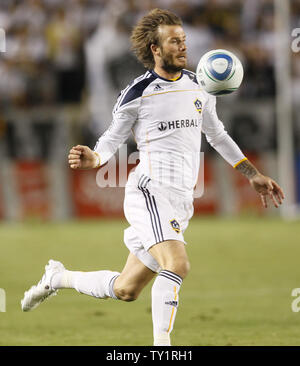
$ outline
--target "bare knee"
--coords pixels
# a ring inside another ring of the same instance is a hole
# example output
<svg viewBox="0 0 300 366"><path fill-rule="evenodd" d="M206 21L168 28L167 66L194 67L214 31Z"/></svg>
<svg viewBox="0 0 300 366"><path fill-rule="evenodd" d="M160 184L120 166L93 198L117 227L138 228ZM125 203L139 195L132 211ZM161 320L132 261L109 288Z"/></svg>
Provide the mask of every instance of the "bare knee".
<svg viewBox="0 0 300 366"><path fill-rule="evenodd" d="M182 260L180 261L179 261L167 263L163 269L168 270L175 273L183 279L186 277L190 270L190 264L188 260Z"/></svg>
<svg viewBox="0 0 300 366"><path fill-rule="evenodd" d="M183 242L174 240L169 240L167 241L161 242L155 245L149 249L150 254L156 259L162 269L171 271L175 273L182 278L182 279L186 277L190 269L190 265L187 254L185 249L185 245Z"/></svg>
<svg viewBox="0 0 300 366"><path fill-rule="evenodd" d="M123 301L129 302L133 301L137 299L139 294L135 289L128 287L121 287L115 286L114 288L114 292L118 299L122 300Z"/></svg>

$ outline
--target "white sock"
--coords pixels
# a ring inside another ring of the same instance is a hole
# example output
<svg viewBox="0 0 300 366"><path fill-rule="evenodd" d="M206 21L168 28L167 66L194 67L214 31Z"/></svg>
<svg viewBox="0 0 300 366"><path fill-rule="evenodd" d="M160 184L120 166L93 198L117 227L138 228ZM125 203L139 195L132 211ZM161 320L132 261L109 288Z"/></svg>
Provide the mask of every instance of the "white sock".
<svg viewBox="0 0 300 366"><path fill-rule="evenodd" d="M53 289L72 288L81 293L89 295L98 298L105 298L110 297L116 299L118 299L114 293L113 288L114 283L116 279L120 274L119 272L114 272L106 270L100 271L90 272L70 271L66 270L63 272L55 273L51 280L51 286Z"/></svg>
<svg viewBox="0 0 300 366"><path fill-rule="evenodd" d="M179 299L178 295L182 281L181 277L170 271L162 270L156 278L152 287L152 314L153 326L154 346L170 346L170 333L171 333L176 315Z"/></svg>

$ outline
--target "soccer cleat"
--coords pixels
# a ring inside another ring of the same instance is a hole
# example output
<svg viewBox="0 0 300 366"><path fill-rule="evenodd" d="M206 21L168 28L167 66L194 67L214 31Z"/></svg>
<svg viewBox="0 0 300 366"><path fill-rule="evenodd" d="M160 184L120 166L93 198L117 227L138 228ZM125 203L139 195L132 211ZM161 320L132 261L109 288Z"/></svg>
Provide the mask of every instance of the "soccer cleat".
<svg viewBox="0 0 300 366"><path fill-rule="evenodd" d="M23 311L26 312L34 309L44 301L48 298L57 294L58 290L53 289L51 286L51 280L54 274L66 270L62 263L50 259L48 263L45 267L45 272L42 278L37 285L32 286L29 290L24 293L24 297L21 301L21 306Z"/></svg>

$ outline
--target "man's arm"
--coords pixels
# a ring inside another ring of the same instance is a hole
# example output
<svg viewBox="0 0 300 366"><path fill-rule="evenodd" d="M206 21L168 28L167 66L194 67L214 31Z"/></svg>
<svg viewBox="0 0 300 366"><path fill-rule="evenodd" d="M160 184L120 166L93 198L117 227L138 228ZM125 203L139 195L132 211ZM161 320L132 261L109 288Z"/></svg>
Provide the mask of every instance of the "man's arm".
<svg viewBox="0 0 300 366"><path fill-rule="evenodd" d="M91 169L100 167L101 163L99 154L93 151L87 146L78 145L73 147L72 147L70 151L68 156L68 160L69 164L72 169Z"/></svg>
<svg viewBox="0 0 300 366"><path fill-rule="evenodd" d="M93 152L88 146L77 145L71 148L68 158L70 167L73 169L90 169L97 168L106 163L115 153L121 144L125 142L131 133L131 129L135 121L135 119L123 113L114 114L114 119L108 130L99 138Z"/></svg>
<svg viewBox="0 0 300 366"><path fill-rule="evenodd" d="M72 169L90 169L97 168L106 163L115 153L121 144L125 142L131 133L132 128L137 118L141 95L136 93L133 87L125 89L125 92L120 94L113 111L113 120L110 126L103 135L99 138L93 152L88 146L77 145L71 148L68 156L69 164Z"/></svg>
<svg viewBox="0 0 300 366"><path fill-rule="evenodd" d="M242 162L238 164L234 167L236 170L241 172L242 174L243 175L250 180L252 178L259 173L256 167L254 167L254 165L250 163L250 162L247 158L242 161Z"/></svg>
<svg viewBox="0 0 300 366"><path fill-rule="evenodd" d="M269 177L262 175L253 164L251 164L249 160L244 160L234 168L238 171L248 179L251 186L260 194L263 206L267 209L267 196L271 199L275 207L278 208L280 204L282 204L284 198L284 194L280 186L273 180Z"/></svg>

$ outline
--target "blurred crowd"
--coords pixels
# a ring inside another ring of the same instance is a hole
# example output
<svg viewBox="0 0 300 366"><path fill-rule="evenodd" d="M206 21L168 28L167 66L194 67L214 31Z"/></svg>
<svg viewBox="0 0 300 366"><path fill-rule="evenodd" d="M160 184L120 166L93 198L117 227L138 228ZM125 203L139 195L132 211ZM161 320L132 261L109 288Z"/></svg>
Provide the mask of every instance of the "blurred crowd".
<svg viewBox="0 0 300 366"><path fill-rule="evenodd" d="M124 87L128 81L144 70L130 52L129 37L132 27L141 16L151 9L157 7L170 9L182 17L188 41L189 68L194 71L198 61L202 54L213 48L225 48L233 51L242 59L245 69L245 81L240 91L240 98L273 97L275 92L274 69L274 0L80 0L0 0L0 27L6 31L6 52L0 54L0 106L6 108L12 106L28 108L40 105L73 104L88 102L97 124L101 123L100 119L107 121L119 90ZM300 0L291 0L291 28L300 27ZM296 89L300 84L300 52L292 54L292 71Z"/></svg>

